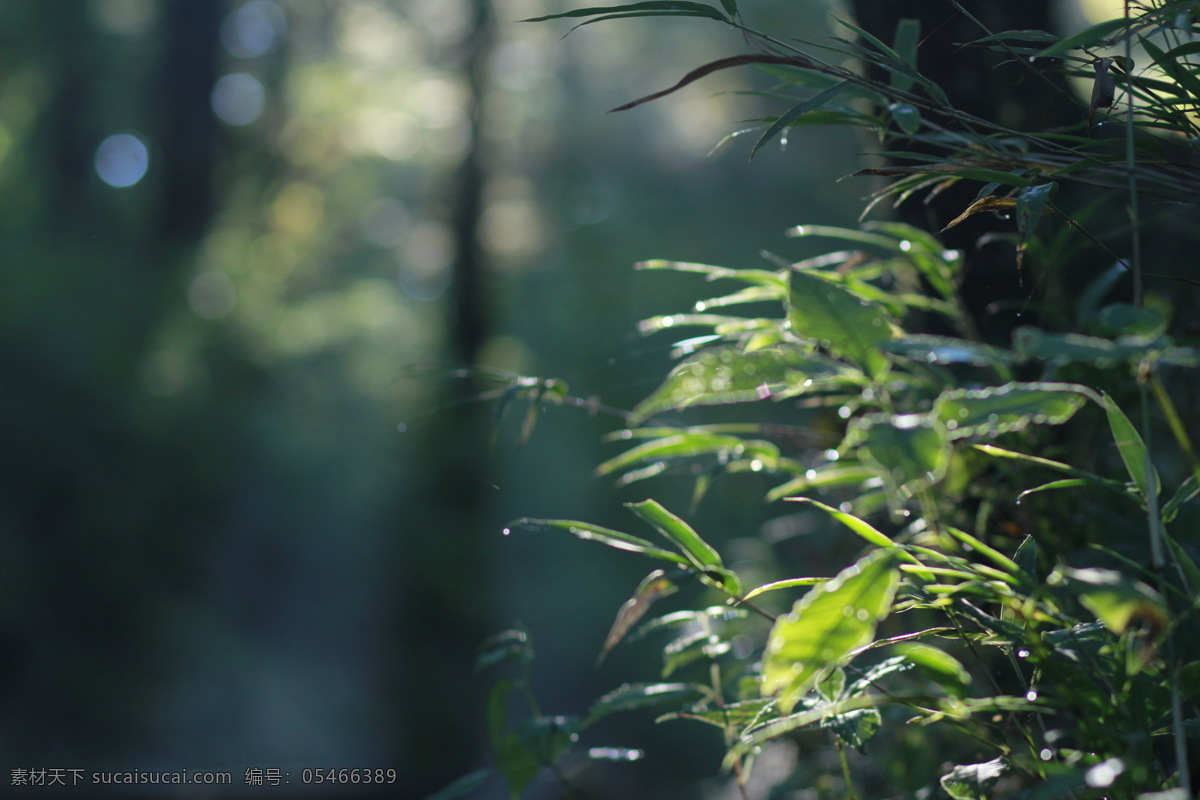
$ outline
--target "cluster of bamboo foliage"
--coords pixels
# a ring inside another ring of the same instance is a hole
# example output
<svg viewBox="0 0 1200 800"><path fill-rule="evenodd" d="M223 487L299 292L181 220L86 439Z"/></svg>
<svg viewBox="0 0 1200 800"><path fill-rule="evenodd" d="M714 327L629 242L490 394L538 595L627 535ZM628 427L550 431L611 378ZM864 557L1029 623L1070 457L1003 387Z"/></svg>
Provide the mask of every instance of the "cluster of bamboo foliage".
<svg viewBox="0 0 1200 800"><path fill-rule="evenodd" d="M1006 342L983 341L960 292L968 255L945 247L932 232L896 222L874 222L854 230L800 225L790 235L833 240L840 248L796 263L776 259L760 270L657 261L642 268L680 271L732 286L683 313L647 319L643 332L695 331L678 349L678 363L612 438L627 447L597 469L626 485L671 473L691 476L697 501L718 475L747 471L776 477L766 499L799 503L860 544L855 559L835 574L790 576L750 586L684 518L650 499L628 507L662 542L578 521L521 519L510 528L560 531L646 557L655 565L619 611L600 655L634 640L664 637L662 675L605 694L581 717L547 717L531 698L528 720L508 720L506 696L529 691L529 633L507 630L485 646L481 667L517 662L523 671L494 685L488 719L496 766L516 798L543 768L557 772L570 796L572 763L637 757L620 747L576 752L578 735L615 713L638 711L715 728L727 746L722 767L749 798L756 758L778 742L797 738L835 753L841 768L823 776L816 757L759 787L755 796L784 797L801 788L825 797L1178 798L1194 797L1188 743L1199 728L1200 629L1195 497L1200 491L1200 466L1191 437L1200 349L1188 345L1186 320L1174 319L1169 290L1195 291L1188 264L1145 270L1139 244L1150 219L1189 214L1199 197L1200 2L1128 2L1125 15L1067 37L1037 30L981 31L976 42L1047 81L1046 64L1091 84L1091 93L1060 89L1079 109L1079 125L1065 130L1022 132L958 110L940 86L917 69L919 26L905 20L889 43L846 22L846 37L816 44L775 37L747 26L735 0L641 3L556 14L589 22L640 16L706 17L741 31L754 52L700 66L674 86L625 107L656 99L718 70L753 65L770 73L787 108L758 124L755 151L790 128L808 125L857 125L878 133L889 164L863 171L888 180L871 202L912 203L960 184L978 191L948 228L982 212L1002 212L1012 233L1015 267L1083 250L1094 264L1057 327L1021 325ZM739 405L761 410L761 422L685 424L692 408ZM1093 198L1104 197L1126 217L1124 229L1097 234L1084 221ZM655 602L690 585L707 586L695 609L654 616ZM488 777L483 770L446 789L441 798L465 796ZM562 401L566 390L528 397L534 403Z"/></svg>

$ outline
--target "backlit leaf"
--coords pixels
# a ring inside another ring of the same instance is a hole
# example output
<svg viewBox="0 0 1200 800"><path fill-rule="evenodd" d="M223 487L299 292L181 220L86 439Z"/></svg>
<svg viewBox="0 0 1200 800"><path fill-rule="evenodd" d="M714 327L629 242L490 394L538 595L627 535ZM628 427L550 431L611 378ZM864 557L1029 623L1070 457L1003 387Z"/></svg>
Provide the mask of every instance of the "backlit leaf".
<svg viewBox="0 0 1200 800"><path fill-rule="evenodd" d="M709 692L704 686L695 683L647 683L625 684L597 699L593 705L583 727L589 726L600 719L609 715L644 708L661 708L695 700Z"/></svg>
<svg viewBox="0 0 1200 800"><path fill-rule="evenodd" d="M564 18L593 17L603 15L613 18L618 15L628 15L632 14L652 16L687 15L701 16L723 21L727 20L720 12L708 5L697 2L685 2L681 0L653 0L617 6L591 7L521 20L523 22L539 22Z"/></svg>
<svg viewBox="0 0 1200 800"><path fill-rule="evenodd" d="M1014 350L1024 359L1035 359L1043 361L1088 363L1101 367L1111 367L1141 356L1146 350L1146 343L1138 341L1119 342L1108 339L1078 334L1051 334L1036 328L1026 326L1016 330L1013 337Z"/></svg>
<svg viewBox="0 0 1200 800"><path fill-rule="evenodd" d="M1161 486L1157 471L1148 459L1148 452L1140 434L1129 419L1112 398L1104 394L1104 406L1114 439L1129 476L1145 498L1158 494Z"/></svg>
<svg viewBox="0 0 1200 800"><path fill-rule="evenodd" d="M1009 768L1002 758L999 757L988 762L957 766L940 779L941 787L955 800L986 800L988 790Z"/></svg>
<svg viewBox="0 0 1200 800"><path fill-rule="evenodd" d="M843 571L826 583L816 587L795 604L792 611L777 620L771 631L763 660L761 689L764 696L778 695L781 711L787 715L827 671L839 666L849 655L873 639L876 626L889 612L900 579L894 556L884 550L877 550Z"/></svg>
<svg viewBox="0 0 1200 800"><path fill-rule="evenodd" d="M921 414L890 415L876 414L856 419L847 436L847 442L854 442L854 449L863 463L873 467L887 490L893 510L899 510L905 501L915 493L938 483L944 476L950 461L951 447L946 427L940 420Z"/></svg>
<svg viewBox="0 0 1200 800"><path fill-rule="evenodd" d="M515 528L545 529L547 528L564 530L580 539L598 542L617 549L643 554L655 558L687 565L692 563L683 556L653 545L648 541L628 534L583 522L571 520L522 518L512 522L505 529L506 534Z"/></svg>
<svg viewBox="0 0 1200 800"><path fill-rule="evenodd" d="M934 413L945 425L950 439L1020 431L1032 424L1061 424L1069 419L1083 404L1090 391L1078 385L1046 382L1024 383L1014 382L982 389L956 389L945 391L935 400Z"/></svg>
<svg viewBox="0 0 1200 800"><path fill-rule="evenodd" d="M1168 617L1161 596L1152 588L1140 581L1131 580L1114 570L1098 568L1075 569L1065 568L1061 571L1068 584L1078 595L1081 603L1089 609L1109 630L1118 635L1124 633L1131 623L1138 621L1157 631L1164 630Z"/></svg>
<svg viewBox="0 0 1200 800"><path fill-rule="evenodd" d="M816 95L793 106L777 118L764 132L751 150L751 159L760 148L778 136L780 132L801 117L822 107L845 89L853 85L846 81L827 88Z"/></svg>
<svg viewBox="0 0 1200 800"><path fill-rule="evenodd" d="M721 557L714 548L706 542L685 522L652 499L635 503L624 504L641 518L656 528L661 534L678 547L690 563L701 570L723 567Z"/></svg>
<svg viewBox="0 0 1200 800"><path fill-rule="evenodd" d="M869 375L879 377L888 362L879 345L894 338L892 321L882 308L811 271L794 271L791 276L791 289L789 293L788 318L793 333L800 338L813 342L856 365Z"/></svg>
<svg viewBox="0 0 1200 800"><path fill-rule="evenodd" d="M790 396L815 384L849 377L847 368L836 361L793 345L782 345L746 352L735 346L725 346L702 351L673 368L662 385L633 410L634 425L660 412L696 406L762 401L779 395Z"/></svg>

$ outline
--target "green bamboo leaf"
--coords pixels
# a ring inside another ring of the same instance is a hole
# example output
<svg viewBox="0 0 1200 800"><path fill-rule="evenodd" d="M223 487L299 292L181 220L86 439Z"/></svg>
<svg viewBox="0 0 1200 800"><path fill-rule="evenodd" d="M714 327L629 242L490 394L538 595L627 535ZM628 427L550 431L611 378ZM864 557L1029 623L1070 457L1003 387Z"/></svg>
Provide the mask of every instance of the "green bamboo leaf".
<svg viewBox="0 0 1200 800"><path fill-rule="evenodd" d="M1020 570L1018 563L976 537L966 532L952 526L946 526L943 528L956 539L965 544L972 550L982 554L1002 569L1013 575L1019 574Z"/></svg>
<svg viewBox="0 0 1200 800"><path fill-rule="evenodd" d="M730 279L761 286L774 286L780 288L781 295L787 291L787 281L777 272L758 269L737 269L693 262L685 262L662 259L653 259L636 263L635 270L664 270L705 275L708 280Z"/></svg>
<svg viewBox="0 0 1200 800"><path fill-rule="evenodd" d="M1024 429L1032 424L1063 424L1083 405L1085 398L1093 393L1085 387L1073 384L1044 382L1022 383L1013 382L1002 385L980 389L953 389L942 392L934 403L934 415L944 423L951 439L1011 432Z"/></svg>
<svg viewBox="0 0 1200 800"><path fill-rule="evenodd" d="M549 528L565 530L580 539L599 542L613 548L646 555L655 558L690 566L693 562L678 554L655 546L648 541L641 538L581 521L553 519L520 518L510 523L503 531L506 536L515 528L543 529Z"/></svg>
<svg viewBox="0 0 1200 800"><path fill-rule="evenodd" d="M706 723L728 731L737 732L756 722L769 717L775 702L770 699L760 698L726 704L716 708L701 707L665 714L655 721L660 722L675 719L693 720Z"/></svg>
<svg viewBox="0 0 1200 800"><path fill-rule="evenodd" d="M518 799L525 787L535 778L541 767L537 754L526 744L518 734L505 731L506 699L509 692L518 686L515 681L503 678L495 684L489 694L487 704L487 716L489 740L498 768L508 784L511 797Z"/></svg>
<svg viewBox="0 0 1200 800"><path fill-rule="evenodd" d="M1178 86L1177 90L1187 94L1193 101L1200 98L1200 79L1195 74L1195 65L1185 60L1199 51L1194 42L1185 44L1166 52L1156 46L1149 37L1140 37L1139 42L1154 61Z"/></svg>
<svg viewBox="0 0 1200 800"><path fill-rule="evenodd" d="M728 652L733 647L730 642L706 631L701 630L688 633L666 645L663 651L663 678L668 677L681 668L705 659L712 660Z"/></svg>
<svg viewBox="0 0 1200 800"><path fill-rule="evenodd" d="M988 762L964 765L959 765L941 778L940 783L944 791L955 800L986 800L988 791L1009 768L1003 758L999 757Z"/></svg>
<svg viewBox="0 0 1200 800"><path fill-rule="evenodd" d="M1050 334L1036 328L1026 326L1017 329L1013 336L1014 349L1023 360L1031 359L1061 363L1087 363L1103 368L1109 368L1141 357L1147 350L1146 342L1132 341L1117 342L1109 339L1079 334Z"/></svg>
<svg viewBox="0 0 1200 800"><path fill-rule="evenodd" d="M881 713L875 708L866 708L830 715L821 721L820 727L831 730L841 742L856 749L861 753L865 752L866 745L878 732L882 725Z"/></svg>
<svg viewBox="0 0 1200 800"><path fill-rule="evenodd" d="M661 708L667 706L676 706L682 703L695 700L708 694L709 690L701 684L677 683L647 683L625 684L597 699L592 706L582 727L587 727L599 720L612 714L647 708Z"/></svg>
<svg viewBox="0 0 1200 800"><path fill-rule="evenodd" d="M632 420L635 425L658 413L701 405L718 405L760 401L780 395L789 396L817 385L854 379L850 369L836 360L815 353L811 353L796 345L786 344L747 352L733 345L710 348L690 357L672 369L662 384L633 410Z"/></svg>
<svg viewBox="0 0 1200 800"><path fill-rule="evenodd" d="M920 40L920 33L921 27L920 20L915 18L902 18L897 25L893 46L893 51L907 64L916 71L917 65L917 53ZM891 85L903 92L907 92L912 88L913 82L912 78L894 73L891 78Z"/></svg>
<svg viewBox="0 0 1200 800"><path fill-rule="evenodd" d="M1050 199L1057 189L1057 183L1052 182L1023 188L1018 194L1016 206L1016 221L1018 234L1017 255L1018 270L1021 266L1024 254L1041 218L1046 211Z"/></svg>
<svg viewBox="0 0 1200 800"><path fill-rule="evenodd" d="M1161 311L1152 308L1138 307L1123 303L1114 303L1101 309L1097 322L1099 327L1105 335L1113 337L1132 336L1154 339L1165 333L1167 326L1167 321Z"/></svg>
<svg viewBox="0 0 1200 800"><path fill-rule="evenodd" d="M888 111L893 120L902 131L909 136L915 136L920 130L921 117L920 112L915 106L905 103L895 103L888 106Z"/></svg>
<svg viewBox="0 0 1200 800"><path fill-rule="evenodd" d="M873 414L855 419L850 428L842 448L851 447L863 463L873 467L884 484L892 509L897 511L916 493L937 484L944 477L950 461L951 447L947 427L938 419L922 414L887 415Z"/></svg>
<svg viewBox="0 0 1200 800"><path fill-rule="evenodd" d="M481 671L505 660L512 659L525 663L531 661L534 655L528 633L522 629L509 629L488 637L481 646L480 651L476 664L476 671Z"/></svg>
<svg viewBox="0 0 1200 800"><path fill-rule="evenodd" d="M1075 569L1064 568L1060 571L1068 585L1079 597L1080 602L1092 612L1101 623L1115 634L1122 635L1134 621L1148 625L1151 630L1164 631L1169 618L1161 595L1143 582L1131 580L1114 570L1098 568Z"/></svg>
<svg viewBox="0 0 1200 800"><path fill-rule="evenodd" d="M994 42L1010 41L1036 43L1056 43L1063 38L1058 35L1041 30L1031 29L1024 29L1000 32L973 41L969 44L983 44Z"/></svg>
<svg viewBox="0 0 1200 800"><path fill-rule="evenodd" d="M805 474L778 486L768 492L766 501L770 502L795 496L809 489L820 489L859 484L875 476L875 470L859 464L846 464L835 462L820 468L807 471Z"/></svg>
<svg viewBox="0 0 1200 800"><path fill-rule="evenodd" d="M677 546L691 564L701 570L720 569L723 565L720 555L689 526L684 521L667 510L654 500L649 499L636 503L626 503L625 506L654 527L666 538Z"/></svg>
<svg viewBox="0 0 1200 800"><path fill-rule="evenodd" d="M694 431L677 433L640 444L621 454L600 464L595 471L597 475L604 475L630 468L638 463L670 459L688 458L706 455L719 455L727 458L735 454L759 458L772 463L779 455L778 447L768 442L744 440L739 437Z"/></svg>
<svg viewBox="0 0 1200 800"><path fill-rule="evenodd" d="M878 622L888 615L899 580L895 559L887 550L876 550L826 583L813 589L797 602L790 613L779 618L771 629L763 661L761 689L763 696L778 695L780 710L787 715L827 672L845 662L852 653L872 641Z"/></svg>
<svg viewBox="0 0 1200 800"><path fill-rule="evenodd" d="M653 16L690 15L706 17L722 21L728 21L726 17L714 8L703 3L678 0L654 0L617 6L591 7L520 20L522 22L540 22L557 19L605 15L609 18L615 18L615 15L639 15Z"/></svg>
<svg viewBox="0 0 1200 800"><path fill-rule="evenodd" d="M901 643L895 647L909 661L916 665L920 671L955 697L962 698L971 682L970 675L960 661L943 650L921 643Z"/></svg>
<svg viewBox="0 0 1200 800"><path fill-rule="evenodd" d="M788 319L794 335L818 344L832 353L846 359L873 377L879 377L889 363L879 345L894 338L893 323L885 311L879 306L868 302L852 292L810 271L794 271L791 276L791 286L788 303Z"/></svg>
<svg viewBox="0 0 1200 800"><path fill-rule="evenodd" d="M1144 499L1159 493L1161 484L1157 471L1148 459L1148 452L1142 439L1136 428L1111 397L1106 394L1103 397L1103 403L1114 439L1123 462L1130 477L1141 492Z"/></svg>
<svg viewBox="0 0 1200 800"><path fill-rule="evenodd" d="M750 591L742 600L749 600L759 595L767 592L790 588L801 587L809 587L823 584L829 580L827 578L807 577L801 578L787 579L776 581L762 585Z"/></svg>
<svg viewBox="0 0 1200 800"><path fill-rule="evenodd" d="M845 89L851 86L850 82L843 81L820 92L816 95L793 106L777 118L760 137L751 150L751 160L760 148L771 141L783 130L801 117L822 107Z"/></svg>
<svg viewBox="0 0 1200 800"><path fill-rule="evenodd" d="M876 699L871 695L864 692L832 702L825 701L809 704L802 711L784 716L765 720L748 728L727 753L723 762L724 768L730 768L736 760L755 750L771 740L819 723L825 719L859 709L873 707Z"/></svg>
<svg viewBox="0 0 1200 800"><path fill-rule="evenodd" d="M1175 493L1162 507L1162 515L1164 523L1169 523L1175 519L1181 507L1200 495L1200 487L1194 474L1187 478L1178 488Z"/></svg>
<svg viewBox="0 0 1200 800"><path fill-rule="evenodd" d="M1075 488L1088 485L1090 483L1084 479L1074 478L1052 481L1033 488L1022 491L1016 498L1016 502L1020 502L1027 496L1045 491Z"/></svg>
<svg viewBox="0 0 1200 800"><path fill-rule="evenodd" d="M1133 27L1138 23L1133 19L1116 18L1091 26L1077 34L1060 40L1054 44L1042 50L1038 55L1041 57L1061 54L1077 48L1089 48L1106 45L1109 39L1115 33Z"/></svg>

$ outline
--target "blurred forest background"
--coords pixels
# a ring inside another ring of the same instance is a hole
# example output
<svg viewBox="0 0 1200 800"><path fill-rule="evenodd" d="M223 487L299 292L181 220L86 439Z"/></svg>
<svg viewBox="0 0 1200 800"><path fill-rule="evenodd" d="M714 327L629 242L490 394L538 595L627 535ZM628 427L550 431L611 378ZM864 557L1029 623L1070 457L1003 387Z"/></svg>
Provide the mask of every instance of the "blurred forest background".
<svg viewBox="0 0 1200 800"><path fill-rule="evenodd" d="M528 442L520 445L520 403L498 427L490 406L468 401L497 385L464 367L565 379L572 394L626 409L650 391L668 363L671 342L636 335L638 319L688 308L694 283L630 267L650 256L757 267L762 247L794 260L806 253L781 233L796 223L853 224L870 184L839 180L874 143L831 131L808 132L747 162L751 136L714 148L740 121L765 116L770 105L746 90L769 86L769 75L725 71L665 101L613 116L603 111L673 83L689 68L746 46L702 19L589 27L563 39L567 25L515 22L571 7L558 0L12 0L0 4L0 598L0 762L11 768L232 770L236 787L247 767L390 767L401 777L388 796L421 797L481 763L484 685L472 672L477 645L489 633L519 621L533 632L546 710L580 712L588 700L625 679L623 653L588 671L615 609L638 581L643 566L576 543L500 536L513 516L570 517L626 528L620 501L643 497L591 476L619 419L549 406ZM723 543L755 535L770 515L749 475L715 487L696 522ZM763 0L746 5L759 27L821 38L849 8L832 0ZM621 767L655 785L678 787L707 770L682 736L650 766ZM662 502L687 506L687 487L662 487Z"/></svg>

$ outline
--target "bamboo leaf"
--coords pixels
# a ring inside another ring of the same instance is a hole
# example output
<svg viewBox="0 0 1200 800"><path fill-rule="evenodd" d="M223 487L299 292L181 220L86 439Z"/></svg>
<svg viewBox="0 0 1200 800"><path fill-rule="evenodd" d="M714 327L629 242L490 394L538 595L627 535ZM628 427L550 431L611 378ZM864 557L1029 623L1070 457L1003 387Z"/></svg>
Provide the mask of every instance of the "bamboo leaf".
<svg viewBox="0 0 1200 800"><path fill-rule="evenodd" d="M1141 492L1144 499L1159 493L1161 484L1157 471L1149 461L1147 448L1136 428L1112 398L1105 394L1103 403L1114 439L1123 462L1130 477Z"/></svg>
<svg viewBox="0 0 1200 800"><path fill-rule="evenodd" d="M921 24L918 18L902 18L898 22L894 39L893 50L903 61L915 70L917 69L917 54L920 37ZM897 89L903 92L909 91L913 84L913 79L907 76L893 74L891 80L892 85Z"/></svg>
<svg viewBox="0 0 1200 800"><path fill-rule="evenodd" d="M761 594L771 591L776 591L782 589L800 587L809 587L824 584L828 578L805 577L799 578L781 580L762 585L750 591L742 600L749 600Z"/></svg>
<svg viewBox="0 0 1200 800"><path fill-rule="evenodd" d="M597 699L582 726L587 727L599 720L610 715L649 707L651 708L676 705L683 702L696 699L707 694L708 690L701 684L678 683L647 683L625 684Z"/></svg>
<svg viewBox="0 0 1200 800"><path fill-rule="evenodd" d="M1003 369L1017 361L1016 356L1012 352L980 343L947 336L918 334L899 337L891 341L883 343L881 347L889 353L923 363L940 364L965 364Z"/></svg>
<svg viewBox="0 0 1200 800"><path fill-rule="evenodd" d="M504 530L506 536L515 528L545 529L547 528L564 530L580 539L599 542L613 548L641 554L662 560L669 561L690 566L692 562L683 556L655 546L648 541L635 536L583 522L573 520L520 518L510 523Z"/></svg>
<svg viewBox="0 0 1200 800"><path fill-rule="evenodd" d="M690 563L702 571L710 569L723 567L720 555L689 526L681 519L670 512L654 500L649 499L636 503L626 503L625 506L654 527L666 538L678 547Z"/></svg>
<svg viewBox="0 0 1200 800"><path fill-rule="evenodd" d="M726 17L714 8L703 3L678 0L653 0L646 2L640 2L617 6L591 7L520 20L522 22L538 22L566 18L592 17L603 15L613 19L615 15L634 14L652 16L689 15L706 17L722 21L729 21Z"/></svg>
<svg viewBox="0 0 1200 800"><path fill-rule="evenodd" d="M1130 360L1139 358L1148 350L1145 341L1118 341L1079 334L1051 334L1034 327L1024 326L1015 331L1013 337L1014 350L1023 358L1062 363L1086 363L1104 368L1113 367Z"/></svg>
<svg viewBox="0 0 1200 800"><path fill-rule="evenodd" d="M666 96L714 72L734 67L752 64L782 64L801 67L809 66L808 62L798 58L762 55L742 55L717 60L689 72L676 84L664 90L643 97L610 110L610 113L624 111Z"/></svg>
<svg viewBox="0 0 1200 800"><path fill-rule="evenodd" d="M634 425L662 411L676 410L699 405L717 405L761 401L780 395L789 396L808 387L830 381L854 378L849 368L837 361L794 345L786 344L748 352L731 345L705 350L685 360L671 370L663 384L633 410L632 419Z"/></svg>
<svg viewBox="0 0 1200 800"><path fill-rule="evenodd" d="M763 661L761 690L764 696L778 695L780 709L787 715L826 672L844 663L848 655L872 641L877 623L889 614L899 579L894 557L887 550L877 550L810 592L797 602L790 613L779 618L771 630Z"/></svg>
<svg viewBox="0 0 1200 800"><path fill-rule="evenodd" d="M989 789L1009 769L1004 759L999 757L987 762L957 766L940 779L940 785L953 800L985 800Z"/></svg>
<svg viewBox="0 0 1200 800"><path fill-rule="evenodd" d="M788 303L788 319L792 330L797 336L815 343L854 364L873 377L881 375L888 362L879 345L894 338L892 321L881 307L866 301L852 292L810 271L794 271L791 276L791 286Z"/></svg>
<svg viewBox="0 0 1200 800"><path fill-rule="evenodd" d="M752 158L762 146L768 143L793 122L803 116L822 107L845 89L853 85L848 81L843 81L820 92L811 98L796 104L781 115L766 130L752 148L750 156Z"/></svg>
<svg viewBox="0 0 1200 800"><path fill-rule="evenodd" d="M1108 44L1109 37L1119 31L1123 31L1136 25L1136 21L1131 19L1116 18L1091 26L1077 34L1063 39L1044 49L1039 53L1039 57L1057 55L1078 48L1091 48Z"/></svg>
<svg viewBox="0 0 1200 800"><path fill-rule="evenodd" d="M953 389L942 392L934 403L934 413L945 425L951 439L982 435L991 435L1021 430L1032 424L1061 424L1069 419L1083 404L1090 391L1079 385L1047 382L1013 383L981 389Z"/></svg>

